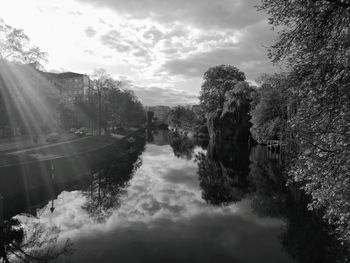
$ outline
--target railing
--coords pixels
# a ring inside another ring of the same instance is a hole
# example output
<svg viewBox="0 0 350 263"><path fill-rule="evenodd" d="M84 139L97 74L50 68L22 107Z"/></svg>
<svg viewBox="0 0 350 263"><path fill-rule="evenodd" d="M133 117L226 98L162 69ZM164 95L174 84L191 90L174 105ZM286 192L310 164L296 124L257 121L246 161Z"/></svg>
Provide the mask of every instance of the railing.
<svg viewBox="0 0 350 263"><path fill-rule="evenodd" d="M278 150L284 147L285 145L286 147L286 143L281 140L266 140L261 143L267 145L267 148L270 150Z"/></svg>

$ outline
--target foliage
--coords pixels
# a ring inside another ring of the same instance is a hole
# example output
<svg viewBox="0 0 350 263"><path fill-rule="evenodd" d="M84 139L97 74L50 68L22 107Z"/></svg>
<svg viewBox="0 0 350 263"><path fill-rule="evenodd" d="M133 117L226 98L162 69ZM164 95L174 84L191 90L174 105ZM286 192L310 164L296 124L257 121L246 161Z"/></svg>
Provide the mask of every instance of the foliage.
<svg viewBox="0 0 350 263"><path fill-rule="evenodd" d="M218 109L222 109L226 100L225 96L227 91L232 90L237 83L245 80L245 76L243 72L239 71L236 67L229 65L219 65L221 66L210 67L204 74L204 82L202 86L199 99L200 99L200 104L204 109L206 113L212 112Z"/></svg>
<svg viewBox="0 0 350 263"><path fill-rule="evenodd" d="M23 30L21 29L14 28L4 23L0 19L0 60L9 60L24 63L42 62L46 62L47 53L41 51L39 47L31 45L29 37L25 34Z"/></svg>
<svg viewBox="0 0 350 263"><path fill-rule="evenodd" d="M253 90L252 89L247 82L242 81L236 83L231 89L226 92L225 97L225 101L222 109L218 109L215 111L207 114L207 122L209 135L212 140L233 140L239 142L248 142L248 138L250 138L250 133L249 129L251 125L250 121L250 114L249 116L251 98Z"/></svg>
<svg viewBox="0 0 350 263"><path fill-rule="evenodd" d="M202 190L202 198L209 204L217 206L225 206L240 201L245 198L248 191L247 177L249 160L248 158L249 154L246 145L232 144L226 142L220 143L210 141L208 147L206 154L202 152L196 153L195 160L198 166L198 172L200 186Z"/></svg>
<svg viewBox="0 0 350 263"><path fill-rule="evenodd" d="M260 88L257 88L255 96L253 96L252 107L250 114L252 116L251 121L252 124L251 131L253 138L259 142L266 140L284 139L287 132L287 125L288 109L290 97L288 90L288 77L283 74L275 74L271 75L264 75L260 77L259 82L262 84Z"/></svg>
<svg viewBox="0 0 350 263"><path fill-rule="evenodd" d="M321 262L325 263L332 262L349 262L349 254L346 247L341 246L340 242L331 234L330 228L319 218L318 214L307 210L307 203L309 199L296 185L290 184L286 186L285 167L283 164L286 160L283 158L279 160L278 154L272 154L267 152L265 147L259 146L253 148L250 154L250 171L248 176L251 192L250 194L251 206L255 214L262 217L279 218L286 222L282 227L279 239L284 250L297 262Z"/></svg>
<svg viewBox="0 0 350 263"><path fill-rule="evenodd" d="M350 147L350 94L349 90L350 86L350 40L350 2L338 0L296 0L281 1L275 0L263 0L260 9L268 12L272 25L281 27L278 41L271 47L270 56L276 62L281 62L290 68L292 80L299 84L294 87L293 94L300 99L297 113L290 121L296 140L300 147L294 168L289 172L296 180L304 183L306 191L312 195L313 201L309 208L325 208L325 219L335 225L342 239L350 240Z"/></svg>
<svg viewBox="0 0 350 263"><path fill-rule="evenodd" d="M169 132L168 137L169 143L173 150L175 156L179 158L183 158L191 161L195 146L192 140L185 136L181 136L180 134L173 132Z"/></svg>
<svg viewBox="0 0 350 263"><path fill-rule="evenodd" d="M73 243L68 239L64 242L57 240L61 231L57 226L40 222L35 218L25 218L21 217L26 221L24 225L18 218L13 218L6 220L0 234L0 259L2 258L5 262L9 262L15 260L14 262L46 262L57 259L63 259L67 260L73 253Z"/></svg>
<svg viewBox="0 0 350 263"><path fill-rule="evenodd" d="M101 125L107 129L108 126L123 128L130 126L140 126L146 122L146 114L144 111L143 106L136 96L133 91L123 88L124 84L120 81L114 79L102 69L99 69L94 71L92 78L93 85L96 91L92 96L89 102L85 102L85 112L88 112L89 116L97 122L99 117L99 107L101 107L100 118ZM101 100L101 106L99 104Z"/></svg>
<svg viewBox="0 0 350 263"><path fill-rule="evenodd" d="M181 128L188 129L192 129L196 123L197 121L197 117L195 113L188 107L178 105L170 110L168 117L168 121L169 125Z"/></svg>

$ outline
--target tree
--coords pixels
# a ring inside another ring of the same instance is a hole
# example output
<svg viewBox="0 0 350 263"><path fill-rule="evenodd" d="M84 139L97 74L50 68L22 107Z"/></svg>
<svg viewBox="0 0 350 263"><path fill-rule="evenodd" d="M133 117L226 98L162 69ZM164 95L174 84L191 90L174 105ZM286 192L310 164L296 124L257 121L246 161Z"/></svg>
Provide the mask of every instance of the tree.
<svg viewBox="0 0 350 263"><path fill-rule="evenodd" d="M188 107L187 107L179 105L171 109L168 116L168 123L173 126L190 129L196 124L197 118L195 113Z"/></svg>
<svg viewBox="0 0 350 263"><path fill-rule="evenodd" d="M289 0L285 1L271 0L263 0L259 10L264 10L270 15L270 23L281 28L277 42L272 46L269 54L273 61L282 63L288 67L291 72L291 79L299 84L294 86L293 94L300 99L297 113L290 121L296 140L300 147L294 167L290 173L296 181L304 182L306 191L313 196L312 208L325 208L325 218L336 225L339 233L343 239L350 240L350 182L349 178L350 172L350 120L350 94L349 90L350 76L350 32L349 28L350 20L350 2L339 0Z"/></svg>
<svg viewBox="0 0 350 263"><path fill-rule="evenodd" d="M236 84L241 81L245 81L245 76L243 72L239 71L236 67L229 65L219 65L221 66L210 67L204 74L204 82L202 85L199 100L200 98L200 103L207 113L215 111L217 109L222 109L224 105L226 92L233 89Z"/></svg>
<svg viewBox="0 0 350 263"><path fill-rule="evenodd" d="M41 223L38 219L29 217L22 220L26 222L22 222L15 217L5 221L0 233L0 261L2 258L2 262L10 262L10 260L16 262L48 262L54 260L63 260L67 261L73 253L73 243L68 239L64 242L59 242L58 239L61 229L55 225L46 223Z"/></svg>
<svg viewBox="0 0 350 263"><path fill-rule="evenodd" d="M96 117L98 122L106 129L110 126L121 128L128 126L138 126L144 124L146 121L146 114L144 111L143 106L134 93L134 92L123 87L124 83L118 80L113 79L104 69L96 69L91 77L95 92L93 100L94 104L89 107L98 114L89 114Z"/></svg>
<svg viewBox="0 0 350 263"><path fill-rule="evenodd" d="M286 135L286 130L288 114L287 111L289 105L290 95L288 91L288 77L284 74L276 74L270 75L264 74L258 80L262 86L256 89L256 93L251 104L252 108L250 112L252 125L251 130L253 138L259 142L266 140L277 139L283 139Z"/></svg>
<svg viewBox="0 0 350 263"><path fill-rule="evenodd" d="M228 143L219 143L210 141L206 154L203 152L198 152L195 157L195 160L198 166L198 176L200 187L202 191L202 198L208 203L215 206L226 206L236 202L238 202L245 198L249 190L247 180L247 175L249 171L249 152L247 146L236 145Z"/></svg>
<svg viewBox="0 0 350 263"><path fill-rule="evenodd" d="M190 139L186 136L182 136L178 133L173 132L169 132L168 137L169 143L173 150L175 156L179 158L183 158L189 160L191 160L194 152L195 145L191 139Z"/></svg>
<svg viewBox="0 0 350 263"><path fill-rule="evenodd" d="M24 33L23 29L14 28L6 24L0 20L0 60L7 60L24 63L28 63L39 62L37 63L46 62L47 53L43 52L39 47L31 45L29 37Z"/></svg>

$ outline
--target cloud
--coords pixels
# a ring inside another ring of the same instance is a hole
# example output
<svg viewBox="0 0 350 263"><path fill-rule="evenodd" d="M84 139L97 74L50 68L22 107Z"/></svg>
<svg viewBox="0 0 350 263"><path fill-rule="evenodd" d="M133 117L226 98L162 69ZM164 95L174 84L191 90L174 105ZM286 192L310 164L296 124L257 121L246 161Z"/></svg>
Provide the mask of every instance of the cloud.
<svg viewBox="0 0 350 263"><path fill-rule="evenodd" d="M198 43L205 41L214 41L213 46L205 51L195 52L185 57L170 59L162 65L161 71L167 72L168 74L179 75L186 77L201 77L208 68L216 65L225 64L233 65L245 72L248 79L252 80L257 78L261 73L277 71L278 69L274 67L267 57L267 47L271 44L275 34L274 32L268 30L267 26L263 21L248 27L243 31L240 34L236 43L229 43L223 36L221 39L211 35L208 35L203 38L198 38Z"/></svg>
<svg viewBox="0 0 350 263"><path fill-rule="evenodd" d="M143 37L146 39L150 39L153 44L157 42L161 39L162 39L163 35L163 34L159 29L154 26L152 26L152 27L144 32Z"/></svg>
<svg viewBox="0 0 350 263"><path fill-rule="evenodd" d="M272 66L267 57L267 48L271 43L275 33L270 30L265 15L257 12L254 6L259 4L259 0L221 0L217 1L201 0L180 0L176 1L150 0L141 1L133 0L126 1L116 0L78 0L82 2L89 3L93 6L110 8L122 18L120 23L113 24L113 28L103 32L99 40L102 45L110 49L113 57L128 64L137 73L139 78L145 77L150 78L163 78L164 83L171 79L201 78L206 70L210 67L221 64L231 64L245 72L248 80L253 80L262 73L277 71Z"/></svg>
<svg viewBox="0 0 350 263"><path fill-rule="evenodd" d="M97 33L95 29L93 27L89 26L90 27L85 28L85 32L86 36L90 38L95 36Z"/></svg>
<svg viewBox="0 0 350 263"><path fill-rule="evenodd" d="M179 21L186 24L191 24L203 28L241 28L249 24L255 23L262 17L256 14L256 9L254 6L258 4L259 0L219 0L215 1L209 0L181 0L175 1L153 0L146 0L142 1L136 0L78 0L85 3L90 3L96 6L112 8L116 12L123 15L127 15L131 18L138 19L151 19L163 23L170 23L175 21Z"/></svg>
<svg viewBox="0 0 350 263"><path fill-rule="evenodd" d="M88 50L84 50L83 52L89 55L94 56L97 54L92 50L86 49Z"/></svg>
<svg viewBox="0 0 350 263"><path fill-rule="evenodd" d="M195 54L183 59L175 59L165 63L162 70L163 70L170 74L179 75L186 77L201 77L208 68L214 66L222 64L227 64L235 66L246 73L247 79L255 79L260 73L273 70L271 63L266 60L264 53L254 52L254 50L245 49L238 47L234 47L232 48L220 48Z"/></svg>
<svg viewBox="0 0 350 263"><path fill-rule="evenodd" d="M194 167L191 169L189 169L185 171L183 169L179 168L172 168L168 169L167 173L164 174L163 177L166 181L175 184L184 184L191 187L195 188L198 187L198 178L192 175L197 173L197 169L198 168Z"/></svg>
<svg viewBox="0 0 350 263"><path fill-rule="evenodd" d="M258 263L263 258L268 258L270 262L290 262L288 254L282 250L277 238L281 227L264 227L248 222L236 215L218 215L212 216L205 214L201 215L176 221L169 219L156 219L151 225L138 222L132 223L125 226L101 231L95 231L89 236L83 236L75 241L76 252L73 256L72 261L79 262L113 262L116 258L121 262L167 262L247 262Z"/></svg>
<svg viewBox="0 0 350 263"><path fill-rule="evenodd" d="M118 31L114 29L109 31L101 36L100 40L101 44L111 49L124 56L124 59L129 63L134 65L134 66L140 63L144 64L148 64L152 61L151 57L151 53L145 42L141 40L136 37L134 37L135 33L131 27L128 25L121 28Z"/></svg>
<svg viewBox="0 0 350 263"><path fill-rule="evenodd" d="M113 30L111 31L110 31L106 34L102 36L101 37L101 43L119 52L123 52L128 51L132 48L130 46L122 42L124 40L120 38L122 37L118 31Z"/></svg>
<svg viewBox="0 0 350 263"><path fill-rule="evenodd" d="M143 104L148 106L153 105L167 105L174 106L180 104L194 104L198 103L198 94L187 91L179 90L172 88L148 87L134 86L130 89L132 89Z"/></svg>

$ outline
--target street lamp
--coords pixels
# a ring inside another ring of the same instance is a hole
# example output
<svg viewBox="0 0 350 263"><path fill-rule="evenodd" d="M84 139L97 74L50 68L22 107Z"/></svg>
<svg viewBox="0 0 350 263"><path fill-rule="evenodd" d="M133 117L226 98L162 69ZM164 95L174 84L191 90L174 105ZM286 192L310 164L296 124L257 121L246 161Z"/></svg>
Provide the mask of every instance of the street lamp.
<svg viewBox="0 0 350 263"><path fill-rule="evenodd" d="M101 90L99 84L98 86L98 104L99 102L98 109L98 135L101 135Z"/></svg>

